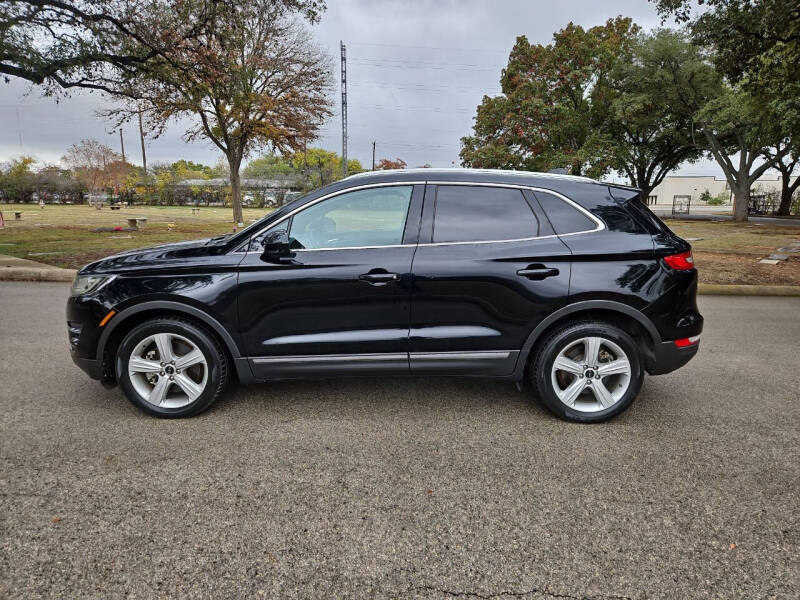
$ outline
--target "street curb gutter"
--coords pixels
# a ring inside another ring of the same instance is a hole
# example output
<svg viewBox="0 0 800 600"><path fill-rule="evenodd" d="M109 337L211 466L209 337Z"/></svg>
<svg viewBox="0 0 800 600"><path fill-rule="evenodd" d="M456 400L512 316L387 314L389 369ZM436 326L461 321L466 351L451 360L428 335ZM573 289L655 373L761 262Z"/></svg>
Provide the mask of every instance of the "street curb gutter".
<svg viewBox="0 0 800 600"><path fill-rule="evenodd" d="M0 268L0 281L23 281L46 282L72 282L76 275L77 271L72 269L50 268L15 267Z"/></svg>
<svg viewBox="0 0 800 600"><path fill-rule="evenodd" d="M698 284L698 294L703 295L755 296L800 296L800 286L768 285L737 285L705 284Z"/></svg>

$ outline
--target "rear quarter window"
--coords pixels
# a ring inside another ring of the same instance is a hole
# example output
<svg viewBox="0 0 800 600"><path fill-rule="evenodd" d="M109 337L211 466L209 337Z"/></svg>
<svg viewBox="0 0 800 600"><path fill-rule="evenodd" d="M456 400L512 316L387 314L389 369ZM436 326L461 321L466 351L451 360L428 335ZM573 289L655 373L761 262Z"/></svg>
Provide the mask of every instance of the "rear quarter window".
<svg viewBox="0 0 800 600"><path fill-rule="evenodd" d="M545 192L536 191L535 195L546 215L550 221L553 228L557 234L563 234L587 231L591 231L597 228L597 224L585 214L573 206L553 194Z"/></svg>

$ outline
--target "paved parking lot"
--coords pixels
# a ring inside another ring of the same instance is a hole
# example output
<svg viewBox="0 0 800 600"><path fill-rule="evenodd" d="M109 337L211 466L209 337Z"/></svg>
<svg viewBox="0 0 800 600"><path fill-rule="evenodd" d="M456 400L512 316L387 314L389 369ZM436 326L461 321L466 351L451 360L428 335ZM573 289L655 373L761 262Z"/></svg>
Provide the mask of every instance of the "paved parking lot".
<svg viewBox="0 0 800 600"><path fill-rule="evenodd" d="M496 382L439 379L286 383L232 390L212 411L192 420L159 421L138 413L120 394L86 378L69 360L64 319L65 284L1 283L0 300L0 598L146 597L565 598L798 598L800 586L800 298L701 298L707 325L699 357L678 373L646 380L641 397L624 416L601 426L580 426L557 421L510 385Z"/></svg>

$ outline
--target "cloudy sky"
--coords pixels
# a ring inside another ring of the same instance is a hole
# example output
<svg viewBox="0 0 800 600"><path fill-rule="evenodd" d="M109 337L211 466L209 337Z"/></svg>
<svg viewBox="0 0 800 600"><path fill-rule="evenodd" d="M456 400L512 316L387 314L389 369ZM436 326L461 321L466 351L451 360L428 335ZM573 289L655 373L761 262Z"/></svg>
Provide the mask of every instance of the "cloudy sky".
<svg viewBox="0 0 800 600"><path fill-rule="evenodd" d="M475 110L484 94L499 94L499 75L517 35L525 35L533 42L548 43L554 32L571 21L589 28L619 14L633 17L635 22L648 30L661 24L652 4L644 0L562 0L558 2L537 0L330 0L321 23L311 30L318 43L335 58L337 87L334 97L336 115L328 122L316 144L341 153L341 119L338 83L339 40L347 45L349 156L357 158L368 168L371 163L372 140L376 141L378 158L402 158L412 167L427 163L440 167L458 165L459 139L470 132ZM119 150L119 135L94 113L108 105L101 95L76 93L58 102L40 97L38 90L19 80L0 85L0 162L24 152L43 162L57 163L70 144L91 136ZM180 127L174 126L160 139L148 142L148 159L151 163L185 158L209 164L217 163L221 155L209 143L184 143ZM141 162L137 131L132 125L123 130L127 158L136 164ZM682 174L721 174L714 162L684 166Z"/></svg>

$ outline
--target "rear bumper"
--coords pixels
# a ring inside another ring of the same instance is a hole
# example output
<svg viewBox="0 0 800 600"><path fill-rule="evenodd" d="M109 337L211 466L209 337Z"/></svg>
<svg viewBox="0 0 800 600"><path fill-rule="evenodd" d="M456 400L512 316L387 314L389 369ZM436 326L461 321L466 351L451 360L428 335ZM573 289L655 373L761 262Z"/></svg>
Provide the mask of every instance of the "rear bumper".
<svg viewBox="0 0 800 600"><path fill-rule="evenodd" d="M674 341L668 341L655 344L652 354L646 359L646 369L649 374L653 375L657 375L669 373L685 365L697 354L699 347L699 341L691 346L681 347L677 346Z"/></svg>

